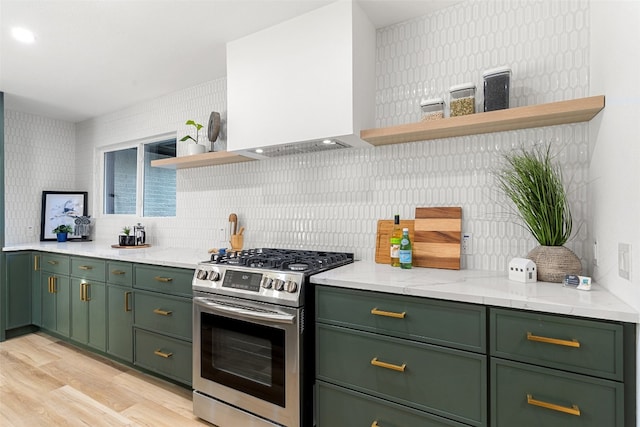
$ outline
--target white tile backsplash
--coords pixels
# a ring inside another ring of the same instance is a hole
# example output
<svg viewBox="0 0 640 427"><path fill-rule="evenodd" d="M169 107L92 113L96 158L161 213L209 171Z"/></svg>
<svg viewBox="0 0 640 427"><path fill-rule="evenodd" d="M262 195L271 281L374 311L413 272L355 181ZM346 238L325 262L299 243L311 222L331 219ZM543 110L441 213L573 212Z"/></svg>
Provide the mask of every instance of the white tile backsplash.
<svg viewBox="0 0 640 427"><path fill-rule="evenodd" d="M177 171L177 218L101 217L96 211L96 238L114 242L122 225L143 221L152 245L207 248L220 246L230 212L238 213L240 224L246 226L245 247L265 246L354 251L359 259L374 259L376 220L392 218L396 212L403 218L413 218L416 206L463 206L463 231L473 233L472 254L463 256L463 268L504 270L512 257L523 256L537 244L512 216L504 198L497 192L492 172L500 162L501 153L519 146L551 141L569 179L577 232L569 246L586 262L586 183L589 160L587 124L576 124L404 144L301 155L252 162ZM512 67L512 107L588 96L589 78L589 1L475 1L464 2L441 11L378 30L376 74L376 127L420 121L419 101L424 97L446 96L450 85L473 80L478 86L477 107L482 107L482 71L504 64ZM176 130L180 137L184 132L184 121L192 117L205 125L211 111L226 113L226 79L218 79L101 117L77 124L77 189L89 190L93 208L98 185L96 151L100 147ZM20 195L15 200L35 212L34 217L39 218L39 202ZM19 212L8 208L7 229L21 220ZM8 168L7 188L20 179L19 173ZM7 244L24 241L22 236L7 234ZM274 119L287 126L286 117L276 117L278 100L274 100ZM9 117L6 126L12 128L17 117ZM15 139L7 139L7 145L18 145Z"/></svg>

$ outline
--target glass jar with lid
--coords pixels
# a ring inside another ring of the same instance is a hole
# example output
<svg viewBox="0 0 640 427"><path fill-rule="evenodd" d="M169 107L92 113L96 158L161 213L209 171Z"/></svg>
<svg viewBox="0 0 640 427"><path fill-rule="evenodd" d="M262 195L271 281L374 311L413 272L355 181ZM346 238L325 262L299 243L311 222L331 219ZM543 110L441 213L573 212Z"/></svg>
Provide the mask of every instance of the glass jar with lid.
<svg viewBox="0 0 640 427"><path fill-rule="evenodd" d="M452 117L466 115L475 113L475 101L476 87L474 83L465 83L458 85L452 86L449 91L450 93L450 116Z"/></svg>
<svg viewBox="0 0 640 427"><path fill-rule="evenodd" d="M508 67L504 66L487 70L483 73L484 85L484 112L505 109L509 109L509 97L510 87L511 69Z"/></svg>
<svg viewBox="0 0 640 427"><path fill-rule="evenodd" d="M444 102L443 98L433 98L431 99L426 99L422 100L420 104L423 115L422 121L428 121L440 119L444 118Z"/></svg>

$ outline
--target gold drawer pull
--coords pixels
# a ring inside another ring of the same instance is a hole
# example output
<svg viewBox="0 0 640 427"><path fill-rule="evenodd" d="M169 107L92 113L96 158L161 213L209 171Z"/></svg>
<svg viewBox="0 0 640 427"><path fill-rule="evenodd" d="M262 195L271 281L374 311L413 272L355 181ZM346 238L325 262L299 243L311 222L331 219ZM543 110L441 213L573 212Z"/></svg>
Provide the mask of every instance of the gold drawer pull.
<svg viewBox="0 0 640 427"><path fill-rule="evenodd" d="M88 266L82 265L78 267L81 270L92 270L93 268L92 266Z"/></svg>
<svg viewBox="0 0 640 427"><path fill-rule="evenodd" d="M153 310L153 313L160 315L166 316L170 316L172 313L172 311L163 310L159 308L157 308Z"/></svg>
<svg viewBox="0 0 640 427"><path fill-rule="evenodd" d="M112 273L110 274L117 275L123 275L127 273L124 271L118 270L114 270L110 272Z"/></svg>
<svg viewBox="0 0 640 427"><path fill-rule="evenodd" d="M406 362L401 365L390 364L390 363L378 361L377 357L375 357L370 361L371 365L372 365L388 369L393 370L400 372L404 372L406 367Z"/></svg>
<svg viewBox="0 0 640 427"><path fill-rule="evenodd" d="M527 332L527 340L532 341L545 343L564 346L578 348L580 347L580 343L577 339L570 340L572 341L534 335L530 332Z"/></svg>
<svg viewBox="0 0 640 427"><path fill-rule="evenodd" d="M404 319L406 315L406 312L400 312L402 313L378 310L378 308L375 308L371 309L371 314L376 315L395 318Z"/></svg>
<svg viewBox="0 0 640 427"><path fill-rule="evenodd" d="M53 260L49 260L48 263L48 264L53 265L58 265L58 261Z"/></svg>
<svg viewBox="0 0 640 427"><path fill-rule="evenodd" d="M170 352L168 353L163 352L159 349L158 349L154 351L154 354L161 357L165 358L169 358L172 357L173 353Z"/></svg>
<svg viewBox="0 0 640 427"><path fill-rule="evenodd" d="M572 407L567 407L546 402L534 399L531 394L527 394L527 402L528 404L541 407L560 412L566 413L571 415L580 416L581 414L579 407L576 405L572 405Z"/></svg>
<svg viewBox="0 0 640 427"><path fill-rule="evenodd" d="M156 280L160 282L165 282L163 283L170 282L173 280L173 279L169 277L164 277L156 276L155 279Z"/></svg>
<svg viewBox="0 0 640 427"><path fill-rule="evenodd" d="M124 311L127 312L131 311L130 305L129 304L129 300L132 293L133 292L128 291L124 293Z"/></svg>
<svg viewBox="0 0 640 427"><path fill-rule="evenodd" d="M371 425L371 427L380 427L376 419Z"/></svg>

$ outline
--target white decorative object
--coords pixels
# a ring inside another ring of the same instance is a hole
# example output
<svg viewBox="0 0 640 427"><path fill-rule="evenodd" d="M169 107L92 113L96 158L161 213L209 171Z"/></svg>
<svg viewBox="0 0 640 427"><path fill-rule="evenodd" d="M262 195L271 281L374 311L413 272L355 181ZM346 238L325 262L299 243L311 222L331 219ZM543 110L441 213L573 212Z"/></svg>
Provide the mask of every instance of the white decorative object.
<svg viewBox="0 0 640 427"><path fill-rule="evenodd" d="M206 148L205 145L201 144L192 143L188 143L187 146L189 156L190 155L200 154L205 152Z"/></svg>
<svg viewBox="0 0 640 427"><path fill-rule="evenodd" d="M509 280L517 281L524 283L533 283L537 281L537 271L536 264L532 260L524 258L513 258L509 264Z"/></svg>

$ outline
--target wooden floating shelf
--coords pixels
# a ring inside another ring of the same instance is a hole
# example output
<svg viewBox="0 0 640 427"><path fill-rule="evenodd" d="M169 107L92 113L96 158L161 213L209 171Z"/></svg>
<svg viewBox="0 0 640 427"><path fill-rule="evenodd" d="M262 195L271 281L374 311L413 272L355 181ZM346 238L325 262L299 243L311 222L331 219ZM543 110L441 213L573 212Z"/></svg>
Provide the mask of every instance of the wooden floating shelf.
<svg viewBox="0 0 640 427"><path fill-rule="evenodd" d="M572 100L479 113L442 119L375 129L362 130L359 137L375 146L471 135L573 123L589 121L605 107L605 96L601 95Z"/></svg>
<svg viewBox="0 0 640 427"><path fill-rule="evenodd" d="M170 169L182 169L227 164L244 162L256 160L255 159L230 152L222 151L218 151L216 152L208 152L200 154L177 157L155 160L151 160L151 166Z"/></svg>

